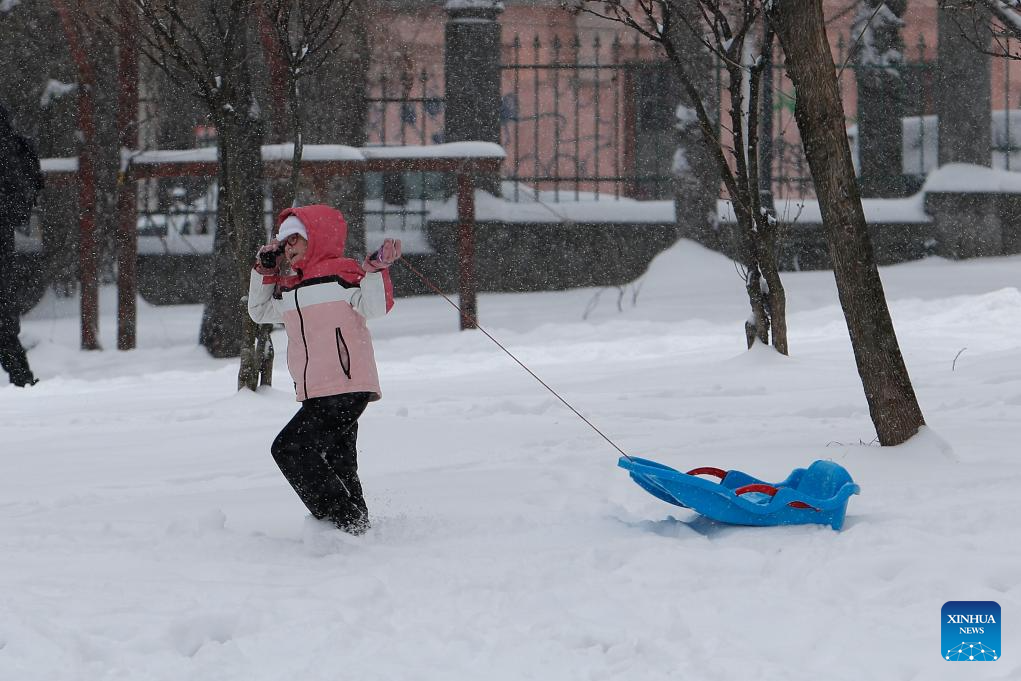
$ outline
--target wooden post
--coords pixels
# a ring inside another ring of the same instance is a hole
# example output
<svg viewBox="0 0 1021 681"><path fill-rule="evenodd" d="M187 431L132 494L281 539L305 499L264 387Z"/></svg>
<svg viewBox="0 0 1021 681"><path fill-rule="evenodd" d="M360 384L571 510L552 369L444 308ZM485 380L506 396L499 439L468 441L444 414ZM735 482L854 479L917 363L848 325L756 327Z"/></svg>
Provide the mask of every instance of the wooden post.
<svg viewBox="0 0 1021 681"><path fill-rule="evenodd" d="M98 337L98 244L95 227L96 197L96 180L94 164L94 145L93 104L89 86L82 84L79 88L79 110L84 139L82 152L79 156L79 258L81 297L81 349L86 350L101 350Z"/></svg>
<svg viewBox="0 0 1021 681"><path fill-rule="evenodd" d="M118 177L117 218L118 272L117 278L118 294L118 315L117 346L119 350L130 350L136 348L137 334L137 286L136 273L137 251L137 209L136 182L131 176L130 168L123 159ZM123 15L118 47L118 115L119 144L123 154L137 148L138 134L138 85L139 67L137 46L134 39L137 24L133 9L126 2L121 8Z"/></svg>
<svg viewBox="0 0 1021 681"><path fill-rule="evenodd" d="M457 178L458 196L457 203L458 221L459 302L461 309L460 330L477 328L476 282L474 271L474 236L475 216L474 177L463 169L458 172Z"/></svg>
<svg viewBox="0 0 1021 681"><path fill-rule="evenodd" d="M281 53L281 47L276 37L274 27L263 5L256 3L260 41L268 68L271 132L269 138L269 143L280 144L287 142L288 121L287 116L288 78L287 65ZM274 222L272 229L274 236L276 232L275 218L280 212L291 205L295 197L290 196L290 187L286 180L287 172L278 175L275 172L270 185Z"/></svg>
<svg viewBox="0 0 1021 681"><path fill-rule="evenodd" d="M78 123L83 139L79 156L78 182L79 238L79 275L81 291L81 349L86 350L100 350L98 336L98 292L97 241L95 231L96 198L95 155L95 119L92 91L96 82L95 71L79 32L80 28L64 0L55 0L54 4L79 75L78 100Z"/></svg>

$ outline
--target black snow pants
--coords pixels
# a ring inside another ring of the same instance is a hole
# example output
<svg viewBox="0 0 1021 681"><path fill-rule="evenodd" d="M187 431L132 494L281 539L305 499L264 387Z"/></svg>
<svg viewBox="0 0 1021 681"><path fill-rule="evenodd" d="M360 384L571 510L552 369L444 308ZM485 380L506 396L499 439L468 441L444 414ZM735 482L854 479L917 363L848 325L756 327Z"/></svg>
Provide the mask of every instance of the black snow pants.
<svg viewBox="0 0 1021 681"><path fill-rule="evenodd" d="M301 408L275 439L271 449L274 459L286 478L313 516L318 519L332 521L341 529L354 534L362 534L368 527L368 513L357 471L357 420L364 410L369 400L369 393L361 392L306 399Z"/></svg>
<svg viewBox="0 0 1021 681"><path fill-rule="evenodd" d="M13 384L23 386L31 383L35 380L28 364L26 353L19 340L20 320L14 299L14 280L3 272L0 276L0 366L8 373ZM14 256L14 229L0 215L0 262L8 264Z"/></svg>

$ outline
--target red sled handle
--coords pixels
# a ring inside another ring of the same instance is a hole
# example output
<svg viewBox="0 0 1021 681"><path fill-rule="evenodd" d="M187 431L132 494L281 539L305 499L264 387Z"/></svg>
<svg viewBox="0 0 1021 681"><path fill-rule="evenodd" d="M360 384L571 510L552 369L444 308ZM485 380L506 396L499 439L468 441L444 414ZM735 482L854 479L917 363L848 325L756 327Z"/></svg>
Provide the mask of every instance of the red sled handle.
<svg viewBox="0 0 1021 681"><path fill-rule="evenodd" d="M770 497L775 496L778 491L777 488L771 485L757 483L743 486L734 490L736 495L740 495L753 492L756 492L769 495ZM790 501L787 505L794 508L803 509L809 509L817 511L820 510L802 501Z"/></svg>
<svg viewBox="0 0 1021 681"><path fill-rule="evenodd" d="M775 496L778 491L776 487L766 484L756 483L754 484L749 484L738 488L733 491L737 495L741 495L754 492L765 494L771 496Z"/></svg>
<svg viewBox="0 0 1021 681"><path fill-rule="evenodd" d="M697 476L698 475L711 475L717 477L721 480L726 477L727 472L715 467L699 467L691 470L687 472L687 475Z"/></svg>

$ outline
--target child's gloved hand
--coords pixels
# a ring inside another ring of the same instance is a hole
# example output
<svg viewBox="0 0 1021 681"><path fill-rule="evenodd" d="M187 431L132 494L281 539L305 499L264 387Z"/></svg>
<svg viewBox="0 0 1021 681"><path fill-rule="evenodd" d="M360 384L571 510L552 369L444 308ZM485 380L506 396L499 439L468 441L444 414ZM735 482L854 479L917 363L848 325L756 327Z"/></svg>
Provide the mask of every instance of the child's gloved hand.
<svg viewBox="0 0 1021 681"><path fill-rule="evenodd" d="M364 264L364 268L366 272L376 272L388 268L401 257L401 241L398 239L385 239L381 247L376 251L367 257Z"/></svg>
<svg viewBox="0 0 1021 681"><path fill-rule="evenodd" d="M256 256L254 270L261 275L272 275L277 273L280 256L283 254L283 245L275 240L259 248Z"/></svg>

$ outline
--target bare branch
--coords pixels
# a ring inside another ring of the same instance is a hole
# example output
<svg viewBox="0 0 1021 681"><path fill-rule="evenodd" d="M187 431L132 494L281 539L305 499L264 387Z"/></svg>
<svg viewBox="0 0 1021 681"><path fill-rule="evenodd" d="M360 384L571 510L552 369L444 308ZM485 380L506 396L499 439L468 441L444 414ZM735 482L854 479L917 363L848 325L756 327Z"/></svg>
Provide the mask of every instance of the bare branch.
<svg viewBox="0 0 1021 681"><path fill-rule="evenodd" d="M1021 14L1019 14L1017 5L1012 2L1010 6L1002 0L975 0L980 4L984 5L1001 24L1005 31L1009 33L1016 39L1021 40ZM943 6L947 0L941 0L940 5Z"/></svg>
<svg viewBox="0 0 1021 681"><path fill-rule="evenodd" d="M634 30L644 37L656 43L664 43L662 34L659 30L652 32L637 21L628 8L623 5L622 0L613 0L604 2L600 0L575 0L575 2L564 2L564 7L569 6L573 11L587 14L601 18L611 22L618 23ZM604 7L603 11L593 9L591 5L598 5Z"/></svg>
<svg viewBox="0 0 1021 681"><path fill-rule="evenodd" d="M159 68L176 82L180 82L170 66L168 58L190 77L200 93L201 98L209 103L214 100L216 87L213 77L215 71L204 50L200 54L200 59L195 59L192 53L183 46L177 32L178 27L191 36L191 29L177 11L176 2L171 0L163 5L168 13L165 20L153 0L133 0L135 6L140 12L145 23L151 31L151 36L141 31L142 39L148 47L141 52Z"/></svg>

